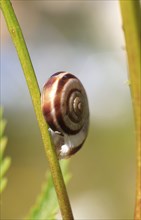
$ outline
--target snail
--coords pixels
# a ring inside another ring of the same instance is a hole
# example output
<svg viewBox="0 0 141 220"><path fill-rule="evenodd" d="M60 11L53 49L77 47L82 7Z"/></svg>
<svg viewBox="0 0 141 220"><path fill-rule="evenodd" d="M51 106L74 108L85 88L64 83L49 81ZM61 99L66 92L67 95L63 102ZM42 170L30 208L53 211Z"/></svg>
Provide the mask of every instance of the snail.
<svg viewBox="0 0 141 220"><path fill-rule="evenodd" d="M77 152L81 148L84 143L88 133L89 121L89 111L87 95L83 86L79 79L71 73L61 71L53 74L45 84L42 91L41 96L41 106L44 117L49 126L49 130L53 140L56 150L58 159L70 158L69 157Z"/></svg>

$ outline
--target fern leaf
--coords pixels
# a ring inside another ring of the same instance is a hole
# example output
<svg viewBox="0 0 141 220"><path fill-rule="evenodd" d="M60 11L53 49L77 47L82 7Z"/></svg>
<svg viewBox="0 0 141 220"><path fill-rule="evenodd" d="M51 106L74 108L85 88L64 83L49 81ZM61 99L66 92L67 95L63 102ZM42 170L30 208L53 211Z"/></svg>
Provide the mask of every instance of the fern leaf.
<svg viewBox="0 0 141 220"><path fill-rule="evenodd" d="M38 198L35 204L31 210L28 216L27 218L26 216L26 220L36 220L53 219L51 220L56 219L56 215L59 210L57 198L53 183L52 178L50 173L49 173L43 185L43 187L41 193ZM71 176L69 172L68 174L68 161L61 161L61 166L65 182L68 182Z"/></svg>

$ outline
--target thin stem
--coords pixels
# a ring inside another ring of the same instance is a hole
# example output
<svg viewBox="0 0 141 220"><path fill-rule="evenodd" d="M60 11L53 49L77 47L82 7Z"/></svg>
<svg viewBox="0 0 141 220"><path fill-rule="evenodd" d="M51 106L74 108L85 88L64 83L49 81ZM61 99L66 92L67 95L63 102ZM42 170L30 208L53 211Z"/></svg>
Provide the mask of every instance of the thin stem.
<svg viewBox="0 0 141 220"><path fill-rule="evenodd" d="M55 187L60 207L63 219L65 220L67 219L71 220L73 219L73 215L72 213L70 204L65 185L62 174L56 154L55 149L51 141L48 131L48 126L45 121L41 110L40 103L40 92L38 84L33 67L31 61L26 45L21 29L15 14L11 3L10 0L0 0L0 6L1 8L7 24L10 34L17 51L25 77L28 87L32 100L37 119L41 134L49 164Z"/></svg>
<svg viewBox="0 0 141 220"><path fill-rule="evenodd" d="M136 188L136 200L134 218L136 220L140 220L141 218L141 83L141 72L140 59L141 61L140 52L141 47L140 42L140 35L141 31L140 26L141 17L140 4L139 0L127 0L129 1L120 0L120 4L122 17L123 21L123 26L125 37L127 52L128 61L129 69L129 77L131 88L131 94L133 107L134 111L135 125L136 138L137 152L137 167Z"/></svg>

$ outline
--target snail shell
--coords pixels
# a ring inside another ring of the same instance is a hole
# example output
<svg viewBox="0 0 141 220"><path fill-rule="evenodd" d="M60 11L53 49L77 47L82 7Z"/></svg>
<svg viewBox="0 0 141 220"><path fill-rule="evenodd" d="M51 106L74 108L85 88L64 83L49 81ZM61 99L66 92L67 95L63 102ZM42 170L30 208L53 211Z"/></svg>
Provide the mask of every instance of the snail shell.
<svg viewBox="0 0 141 220"><path fill-rule="evenodd" d="M54 144L56 148L57 154L59 159L67 158L78 151L82 146L87 136L89 123L89 112L87 96L84 88L79 79L72 74L67 72L57 72L51 76L44 86L41 96L41 106L43 114L49 126L49 130L53 139Z"/></svg>

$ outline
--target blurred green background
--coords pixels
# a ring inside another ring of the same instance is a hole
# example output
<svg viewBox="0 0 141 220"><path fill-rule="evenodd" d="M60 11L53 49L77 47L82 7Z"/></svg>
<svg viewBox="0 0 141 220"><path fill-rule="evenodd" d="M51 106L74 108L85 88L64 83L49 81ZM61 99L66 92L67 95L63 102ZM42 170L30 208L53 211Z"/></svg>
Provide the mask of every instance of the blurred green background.
<svg viewBox="0 0 141 220"><path fill-rule="evenodd" d="M72 174L72 178L70 182L67 186L75 219L133 219L134 202L135 192L135 140L133 114L130 93L128 83L128 70L127 66L120 10L118 1L24 1L12 1L16 13L25 37L41 90L50 75L58 71L65 70L73 73L81 80L87 92L90 106L90 126L88 138L81 151L70 159L70 170ZM0 41L1 43L1 104L4 108L4 116L7 121L7 126L5 134L8 136L8 144L6 154L12 158L12 163L7 175L8 177L8 184L4 192L1 197L1 219L21 219L25 216L35 200L41 188L45 173L48 168L48 164L37 124L30 97L19 61L7 29L3 16L1 15Z"/></svg>

